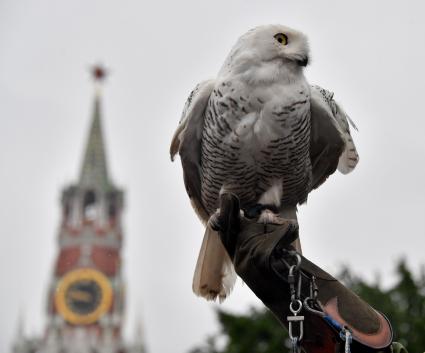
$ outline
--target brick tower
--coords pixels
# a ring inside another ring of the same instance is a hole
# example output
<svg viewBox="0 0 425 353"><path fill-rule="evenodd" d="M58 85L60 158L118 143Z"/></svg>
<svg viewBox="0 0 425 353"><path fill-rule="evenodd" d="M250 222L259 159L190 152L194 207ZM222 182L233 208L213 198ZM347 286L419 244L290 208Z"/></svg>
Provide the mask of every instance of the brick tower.
<svg viewBox="0 0 425 353"><path fill-rule="evenodd" d="M15 353L20 353L33 351L47 353L144 353L143 344L139 341L138 345L127 346L123 343L121 335L124 309L124 286L121 270L121 260L122 236L121 218L123 207L123 192L113 184L108 173L106 154L102 130L100 85L106 74L101 67L94 67L93 73L97 87L92 116L92 120L78 182L64 189L62 195L62 217L58 237L59 251L55 264L53 276L48 290L47 307L48 320L45 335L41 340L32 340L33 344L15 344Z"/></svg>

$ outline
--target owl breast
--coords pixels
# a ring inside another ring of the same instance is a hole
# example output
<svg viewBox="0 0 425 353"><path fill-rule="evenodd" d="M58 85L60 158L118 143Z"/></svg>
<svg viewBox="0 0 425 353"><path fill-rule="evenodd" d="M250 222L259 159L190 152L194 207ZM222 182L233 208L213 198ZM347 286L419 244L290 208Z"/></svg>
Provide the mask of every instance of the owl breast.
<svg viewBox="0 0 425 353"><path fill-rule="evenodd" d="M217 210L219 193L222 188L237 194L243 208L248 208L256 204L263 193L276 183L282 186L281 204L289 206L294 206L305 201L311 186L311 165L309 153L310 133L310 90L308 84L304 81L284 85L276 84L256 88L248 87L243 83L235 81L224 81L218 83L211 95L205 114L201 155L201 184L202 202L210 214Z"/></svg>

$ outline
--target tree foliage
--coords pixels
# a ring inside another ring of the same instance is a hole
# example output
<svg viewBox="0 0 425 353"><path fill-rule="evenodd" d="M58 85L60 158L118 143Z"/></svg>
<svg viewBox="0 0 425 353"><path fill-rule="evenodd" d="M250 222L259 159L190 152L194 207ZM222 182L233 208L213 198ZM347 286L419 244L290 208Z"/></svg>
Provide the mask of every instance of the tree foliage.
<svg viewBox="0 0 425 353"><path fill-rule="evenodd" d="M340 277L345 284L376 309L382 312L389 318L395 333L394 340L403 344L409 352L423 352L425 348L425 275L423 271L416 279L404 260L400 260L396 267L396 283L391 288L383 289L378 278L371 284L359 277L352 274L348 268L344 269ZM209 337L205 344L192 350L191 353L281 353L287 351L288 336L286 331L269 311L265 309L252 308L247 314L238 315L218 310L217 315L220 326L220 332Z"/></svg>

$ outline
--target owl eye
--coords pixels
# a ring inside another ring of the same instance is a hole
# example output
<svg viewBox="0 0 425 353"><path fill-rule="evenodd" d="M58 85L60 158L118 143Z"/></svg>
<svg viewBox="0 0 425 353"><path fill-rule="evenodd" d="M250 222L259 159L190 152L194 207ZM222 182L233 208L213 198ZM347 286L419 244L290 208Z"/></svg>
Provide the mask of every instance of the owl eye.
<svg viewBox="0 0 425 353"><path fill-rule="evenodd" d="M281 33L277 33L279 34L274 35L274 37L277 41L283 45L287 45L288 43L288 38L285 34Z"/></svg>

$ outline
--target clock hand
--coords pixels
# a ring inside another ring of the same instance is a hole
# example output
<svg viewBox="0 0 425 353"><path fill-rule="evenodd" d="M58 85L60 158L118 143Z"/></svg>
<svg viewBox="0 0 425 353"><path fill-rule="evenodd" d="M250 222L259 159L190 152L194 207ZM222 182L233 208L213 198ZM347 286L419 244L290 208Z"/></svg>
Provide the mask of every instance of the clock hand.
<svg viewBox="0 0 425 353"><path fill-rule="evenodd" d="M74 290L69 293L69 297L72 299L84 302L88 302L92 301L92 295L89 293L84 291L78 290Z"/></svg>

